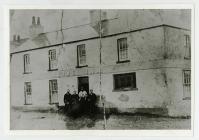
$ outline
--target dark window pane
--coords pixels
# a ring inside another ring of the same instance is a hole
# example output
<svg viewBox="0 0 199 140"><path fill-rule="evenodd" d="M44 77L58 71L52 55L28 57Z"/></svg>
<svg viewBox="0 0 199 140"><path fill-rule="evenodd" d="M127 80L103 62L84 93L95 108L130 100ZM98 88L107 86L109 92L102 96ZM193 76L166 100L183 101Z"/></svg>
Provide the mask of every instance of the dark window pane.
<svg viewBox="0 0 199 140"><path fill-rule="evenodd" d="M114 77L114 87L115 85L114 89L116 90L121 89L121 90L123 89L127 89L136 88L136 74L134 73L128 73L124 74L115 74Z"/></svg>

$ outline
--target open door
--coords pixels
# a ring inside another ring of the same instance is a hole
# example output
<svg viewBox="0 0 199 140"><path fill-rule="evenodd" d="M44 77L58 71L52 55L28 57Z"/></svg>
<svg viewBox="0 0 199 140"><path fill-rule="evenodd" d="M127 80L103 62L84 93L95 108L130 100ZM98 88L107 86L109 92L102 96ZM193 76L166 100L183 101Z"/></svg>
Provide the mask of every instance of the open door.
<svg viewBox="0 0 199 140"><path fill-rule="evenodd" d="M78 77L78 94L81 88L82 86L84 90L88 93L89 93L89 81L88 76L84 76L86 77Z"/></svg>

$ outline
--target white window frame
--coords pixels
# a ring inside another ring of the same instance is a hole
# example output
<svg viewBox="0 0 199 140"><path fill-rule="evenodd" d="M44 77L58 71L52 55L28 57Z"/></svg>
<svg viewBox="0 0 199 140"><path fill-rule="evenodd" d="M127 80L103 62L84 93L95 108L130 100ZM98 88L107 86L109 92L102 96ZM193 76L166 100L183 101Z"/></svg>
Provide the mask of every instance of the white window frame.
<svg viewBox="0 0 199 140"><path fill-rule="evenodd" d="M25 101L25 105L31 105L32 103L32 89L31 82L26 82L24 83L24 87Z"/></svg>
<svg viewBox="0 0 199 140"><path fill-rule="evenodd" d="M186 59L190 59L191 57L191 40L190 35L186 35L188 34L184 35L185 41L184 47L185 49L185 54L184 58Z"/></svg>
<svg viewBox="0 0 199 140"><path fill-rule="evenodd" d="M183 99L191 99L191 70L183 70Z"/></svg>
<svg viewBox="0 0 199 140"><path fill-rule="evenodd" d="M30 65L30 55L29 54L25 54L23 55L24 63L24 73L26 74L31 72Z"/></svg>
<svg viewBox="0 0 199 140"><path fill-rule="evenodd" d="M86 66L86 48L85 44L79 44L81 45L77 45L77 56L78 58L77 57L78 61L78 66Z"/></svg>
<svg viewBox="0 0 199 140"><path fill-rule="evenodd" d="M58 83L57 79L51 79L53 80L49 80L49 103L52 104L57 104L58 102Z"/></svg>
<svg viewBox="0 0 199 140"><path fill-rule="evenodd" d="M117 43L118 55L118 62L128 61L129 57L128 56L128 44L127 37L123 37L125 38L121 38L117 39Z"/></svg>
<svg viewBox="0 0 199 140"><path fill-rule="evenodd" d="M56 49L52 49L48 51L49 57L49 70L57 70L57 56Z"/></svg>

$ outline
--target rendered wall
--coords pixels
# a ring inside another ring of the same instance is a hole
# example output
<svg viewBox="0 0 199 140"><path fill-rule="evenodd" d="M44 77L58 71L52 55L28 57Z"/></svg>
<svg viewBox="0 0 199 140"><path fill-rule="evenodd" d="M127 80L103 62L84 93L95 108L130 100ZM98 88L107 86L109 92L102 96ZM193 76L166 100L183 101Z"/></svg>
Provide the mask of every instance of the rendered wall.
<svg viewBox="0 0 199 140"><path fill-rule="evenodd" d="M190 60L184 60L183 56L184 52L183 41L184 31L177 29L163 27L153 28L147 30L143 30L126 34L108 37L102 39L102 93L105 97L107 102L107 107L116 107L124 110L127 108L168 108L171 115L185 115L190 114L190 104L190 100L188 101L182 100L183 93L182 80L182 73L183 69L190 69ZM44 105L48 106L49 100L49 80L54 79L58 80L59 105L63 105L63 97L68 88L72 91L78 89L77 78L83 76L89 76L89 87L98 95L100 94L99 75L99 39L95 39L91 40L83 41L80 42L68 44L61 46L30 51L23 53L13 54L11 60L11 97L16 97L11 99L11 105L20 106L24 104L24 82L32 81L32 93L33 105ZM113 91L113 74L126 73L129 72L136 72L137 90L118 92ZM129 58L130 62L126 63L117 64L117 39L122 38L123 37L128 37ZM85 44L86 48L86 54L88 67L80 68L76 68L77 64L77 45L81 44ZM56 47L58 56L58 71L48 71L48 50ZM29 52L31 59L31 74L23 74L23 55ZM17 94L17 96L12 96L13 94ZM27 43L22 45L29 45ZM182 110L180 112L176 110Z"/></svg>
<svg viewBox="0 0 199 140"><path fill-rule="evenodd" d="M58 47L54 47L54 48L43 49L39 50L25 52L12 55L11 62L11 67L10 71L11 77L10 76L11 86L11 98L11 105L16 106L23 106L25 102L24 95L24 82L31 82L32 90L32 106L49 105L49 80L56 79L58 80L58 71L49 71L48 50L51 49L55 49ZM31 73L27 74L24 74L24 67L23 56L24 54L28 54L30 55ZM58 50L57 51L59 54Z"/></svg>

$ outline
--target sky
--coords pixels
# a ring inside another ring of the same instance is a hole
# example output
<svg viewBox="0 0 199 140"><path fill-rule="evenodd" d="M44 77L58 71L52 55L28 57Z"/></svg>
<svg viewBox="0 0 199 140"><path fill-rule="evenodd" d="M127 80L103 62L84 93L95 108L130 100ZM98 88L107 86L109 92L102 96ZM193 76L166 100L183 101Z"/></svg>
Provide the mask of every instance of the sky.
<svg viewBox="0 0 199 140"><path fill-rule="evenodd" d="M158 10L159 9L153 10L146 10L141 9L137 10L120 10L120 12L117 11L119 10L102 10L107 12L107 18L110 19L115 18L119 18L120 20L120 26L125 25L124 20L129 22L130 26L135 27L140 25L138 24L143 24L143 26L147 25L150 22L157 22L157 24L165 23L166 24L171 24L175 26L178 26L190 29L191 21L190 14L191 16L190 10L162 10L164 9ZM10 34L11 38L14 34L22 36L21 37L21 38L25 38L29 37L29 27L32 23L32 18L33 16L38 17L40 17L41 25L44 26L44 32L50 32L58 30L61 28L61 20L62 10L50 9L52 10L42 10L38 9L36 10L24 9L22 10L18 9L16 10L11 10L10 13ZM90 10L85 10L83 9L79 10L75 9L71 9L69 10L64 10L63 17L63 28L66 28L78 25L87 24L91 22L90 16L89 13Z"/></svg>

